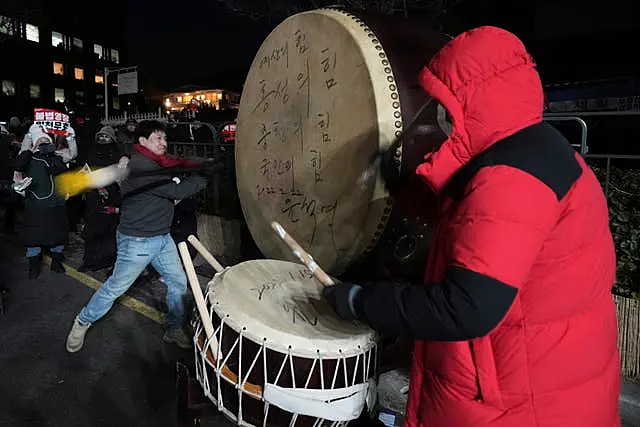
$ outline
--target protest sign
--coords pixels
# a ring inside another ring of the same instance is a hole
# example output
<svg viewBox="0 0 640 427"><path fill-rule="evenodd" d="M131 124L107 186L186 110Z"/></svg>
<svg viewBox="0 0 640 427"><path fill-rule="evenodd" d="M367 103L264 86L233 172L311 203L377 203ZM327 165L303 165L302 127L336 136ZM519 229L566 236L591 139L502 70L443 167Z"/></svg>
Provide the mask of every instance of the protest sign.
<svg viewBox="0 0 640 427"><path fill-rule="evenodd" d="M69 116L58 111L49 109L37 108L34 111L34 123L43 127L45 132L54 134L67 136L70 125L69 120Z"/></svg>

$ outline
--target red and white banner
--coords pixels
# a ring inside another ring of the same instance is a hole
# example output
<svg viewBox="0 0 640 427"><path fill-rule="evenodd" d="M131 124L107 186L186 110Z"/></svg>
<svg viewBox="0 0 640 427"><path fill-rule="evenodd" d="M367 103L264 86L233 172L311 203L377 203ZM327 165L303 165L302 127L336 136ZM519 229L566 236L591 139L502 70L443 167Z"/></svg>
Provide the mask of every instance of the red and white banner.
<svg viewBox="0 0 640 427"><path fill-rule="evenodd" d="M225 125L221 133L222 135L223 142L235 142L236 134L236 124L232 123L233 124L229 124Z"/></svg>
<svg viewBox="0 0 640 427"><path fill-rule="evenodd" d="M68 130L70 126L69 120L69 116L58 111L49 109L37 108L34 111L34 123L43 127L46 133L51 133L59 135L68 135Z"/></svg>

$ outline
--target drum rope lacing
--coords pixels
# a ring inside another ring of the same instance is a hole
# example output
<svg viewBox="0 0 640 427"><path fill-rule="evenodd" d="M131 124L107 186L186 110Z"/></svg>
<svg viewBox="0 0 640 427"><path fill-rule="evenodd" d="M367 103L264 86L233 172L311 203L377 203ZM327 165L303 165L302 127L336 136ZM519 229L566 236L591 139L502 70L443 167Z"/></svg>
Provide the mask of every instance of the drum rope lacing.
<svg viewBox="0 0 640 427"><path fill-rule="evenodd" d="M242 369L242 353L243 331L239 332L231 347L224 358L219 344L216 356L213 361L206 356L211 353L210 346L213 340L207 340L202 343L196 338L204 334L200 323L195 330L196 357L200 359L196 369L197 376L207 396L218 405L219 410L241 421L242 417L242 392L265 402L265 421L269 410L269 405L274 405L291 413L295 416L306 415L337 422L346 421L357 418L365 405L371 408L376 387L375 378L371 378L371 368L376 369L377 363L377 350L375 346L363 354L355 354L355 364L350 381L347 362L350 357L338 357L332 377L330 388L326 387L323 359L318 349L318 357L314 359L307 375L303 388L297 388L294 361L290 345L272 384L265 380L264 388L247 382L261 354L263 361L263 378L268 379L266 341L265 337L244 376ZM234 386L240 395L239 401L238 414L233 414L225 408L222 396L221 379ZM238 374L234 375L227 367L227 363L237 346L239 350ZM215 397L211 392L208 375L205 375L206 365L213 366L217 384ZM292 388L282 387L278 385L287 364L291 374ZM309 384L316 369L316 364L320 373L320 389L309 389ZM218 343L222 343L225 322L223 318L219 327L214 330ZM335 388L340 371L342 371L345 387ZM356 384L359 368L367 382Z"/></svg>

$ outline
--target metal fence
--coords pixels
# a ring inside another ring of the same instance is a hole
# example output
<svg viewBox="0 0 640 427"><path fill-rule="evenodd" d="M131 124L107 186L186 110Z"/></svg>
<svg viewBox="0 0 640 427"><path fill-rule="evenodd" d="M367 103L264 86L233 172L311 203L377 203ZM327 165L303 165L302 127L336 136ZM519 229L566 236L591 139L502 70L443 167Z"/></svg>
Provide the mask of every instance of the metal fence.
<svg viewBox="0 0 640 427"><path fill-rule="evenodd" d="M606 197L609 198L611 187L611 176L612 166L616 166L624 168L640 168L640 163L636 163L640 160L640 155L630 155L608 154L588 154L584 157L591 166L605 167L604 176L601 183ZM615 161L616 165L613 164Z"/></svg>
<svg viewBox="0 0 640 427"><path fill-rule="evenodd" d="M216 158L225 165L218 174L212 178L206 191L200 194L197 198L199 210L210 214L227 217L241 217L235 181L235 166L234 143L222 143L221 130L229 121L211 123L199 122L169 122L167 132L169 141L168 150L170 154L187 158ZM580 152L591 166L597 166L604 169L604 177L600 176L605 194L609 198L611 187L611 166L628 167L639 167L640 155L600 154L589 154L587 143L587 127L583 120L574 116L546 116L544 120L552 122L573 122L580 128L580 140L573 144L576 150ZM229 206L233 212L225 212Z"/></svg>
<svg viewBox="0 0 640 427"><path fill-rule="evenodd" d="M196 205L199 212L231 219L240 219L241 213L236 187L235 174L235 156L233 143L223 143L220 134L221 129L229 122L208 123L200 122L168 122L167 127L168 149L169 154L191 159L215 159L223 164L223 168L211 178L206 190L196 195Z"/></svg>

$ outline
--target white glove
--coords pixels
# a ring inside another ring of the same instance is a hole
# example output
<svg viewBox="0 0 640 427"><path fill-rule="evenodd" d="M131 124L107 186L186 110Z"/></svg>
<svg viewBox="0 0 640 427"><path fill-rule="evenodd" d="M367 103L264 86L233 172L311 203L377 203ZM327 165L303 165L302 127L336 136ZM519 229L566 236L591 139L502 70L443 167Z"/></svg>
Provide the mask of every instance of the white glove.
<svg viewBox="0 0 640 427"><path fill-rule="evenodd" d="M129 162L129 158L125 156L122 156L119 161L118 166L118 168L122 169L127 168Z"/></svg>

